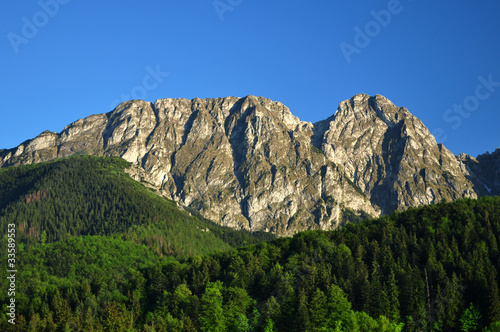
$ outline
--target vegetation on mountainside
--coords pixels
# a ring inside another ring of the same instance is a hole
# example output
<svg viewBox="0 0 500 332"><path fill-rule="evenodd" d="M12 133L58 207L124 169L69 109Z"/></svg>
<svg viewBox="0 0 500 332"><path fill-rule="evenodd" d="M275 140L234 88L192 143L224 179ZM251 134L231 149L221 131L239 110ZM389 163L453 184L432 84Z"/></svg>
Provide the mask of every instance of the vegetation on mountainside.
<svg viewBox="0 0 500 332"><path fill-rule="evenodd" d="M13 223L17 224L17 244L28 247L42 241L50 243L81 235L100 235L115 236L120 233L122 238L146 245L160 254L181 256L207 253L274 238L273 234L242 232L220 226L198 216L193 216L185 211L180 210L175 202L160 197L129 177L124 171L131 164L120 158L105 157L77 156L44 163L0 169L0 218L2 226L0 234L6 233L6 224Z"/></svg>
<svg viewBox="0 0 500 332"><path fill-rule="evenodd" d="M361 331L476 331L500 321L500 297L498 286L500 267L500 197L485 197L478 200L467 199L423 207L347 226L337 231L309 231L287 238L212 253L204 256L160 257L136 240L123 234L70 237L51 243L38 242L19 230L28 246L18 252L17 329L39 331L71 330L100 331ZM13 329L2 315L0 329ZM4 312L8 299L5 292L0 297ZM0 285L5 290L7 278L1 278ZM126 215L135 215L131 208Z"/></svg>

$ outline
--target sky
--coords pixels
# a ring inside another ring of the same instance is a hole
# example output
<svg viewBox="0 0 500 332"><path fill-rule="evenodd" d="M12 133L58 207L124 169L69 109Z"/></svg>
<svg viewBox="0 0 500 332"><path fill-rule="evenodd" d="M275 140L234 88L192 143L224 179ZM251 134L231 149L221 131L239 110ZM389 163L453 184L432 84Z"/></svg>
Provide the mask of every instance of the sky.
<svg viewBox="0 0 500 332"><path fill-rule="evenodd" d="M51 0L29 1L6 0L0 13L0 94L3 106L0 112L0 148L12 148L46 130L58 132L73 121L93 114L109 112L120 102L132 99L154 100L164 98L208 98L255 95L282 102L301 120L315 122L332 116L340 102L358 93L382 94L398 106L407 108L425 124L438 140L455 154L464 152L473 156L500 148L500 1L350 0L346 1L176 0L113 1Z"/></svg>

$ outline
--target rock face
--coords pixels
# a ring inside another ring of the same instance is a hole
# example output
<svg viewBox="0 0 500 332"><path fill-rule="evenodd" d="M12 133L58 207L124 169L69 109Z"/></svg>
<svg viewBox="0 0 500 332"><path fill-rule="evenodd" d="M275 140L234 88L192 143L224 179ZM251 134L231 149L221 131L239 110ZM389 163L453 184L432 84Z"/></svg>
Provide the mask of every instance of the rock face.
<svg viewBox="0 0 500 332"><path fill-rule="evenodd" d="M334 229L356 215L378 215L411 206L500 192L500 150L489 156L474 158L456 157L442 145L438 145L425 126L404 108L399 108L383 97L361 94L341 103L332 117L314 124L300 121L283 104L259 97L204 99L161 99L153 103L137 100L122 103L110 113L90 116L70 124L60 133L45 132L13 149L0 151L0 163L2 167L45 161L78 153L82 154L119 156L133 163L130 173L135 179L149 183L161 194L199 211L207 218L231 227L271 231L285 236L304 229Z"/></svg>
<svg viewBox="0 0 500 332"><path fill-rule="evenodd" d="M460 154L457 158L465 165L465 171L468 175L467 177L474 185L474 190L477 192L479 196L492 195L500 195L500 148L498 148L491 154L487 152L487 153L480 155L476 158L470 156L464 153Z"/></svg>
<svg viewBox="0 0 500 332"><path fill-rule="evenodd" d="M384 97L379 95L372 97L364 94L360 94L347 101L342 101L335 115L320 125L324 131L320 143L329 160L342 166L347 176L366 193L370 196L371 202L382 209L382 213L389 213L402 207L423 205L440 201L444 199L453 200L463 197L477 197L471 182L465 177L469 174L463 172L461 164L453 154L443 146L436 143L435 139L421 121L404 108L397 107Z"/></svg>

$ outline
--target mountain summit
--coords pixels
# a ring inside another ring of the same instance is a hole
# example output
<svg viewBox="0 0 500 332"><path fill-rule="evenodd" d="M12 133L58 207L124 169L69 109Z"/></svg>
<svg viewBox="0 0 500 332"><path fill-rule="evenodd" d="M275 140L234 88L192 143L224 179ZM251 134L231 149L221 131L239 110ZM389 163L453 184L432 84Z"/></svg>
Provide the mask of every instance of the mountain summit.
<svg viewBox="0 0 500 332"><path fill-rule="evenodd" d="M403 107L398 107L385 97L360 94L340 103L334 116L314 124L298 120L283 103L255 96L208 99L161 99L153 103L137 100L122 103L109 113L93 115L70 124L59 133L45 132L13 149L0 151L0 166L4 167L50 160L75 154L119 156L135 164L130 176L149 184L159 193L197 210L203 215L221 224L237 228L271 231L283 235L306 229L332 229L356 217L376 216L413 206L466 197L500 194L500 152L476 159L466 155L455 156L435 139L421 121Z"/></svg>
<svg viewBox="0 0 500 332"><path fill-rule="evenodd" d="M366 193L369 194L371 202L382 209L382 213L389 213L401 207L433 203L445 199L452 200L462 197L478 197L467 178L468 172L449 150L439 144L419 119L414 116L405 108L399 108L383 96L377 95L373 97L360 93L347 101L341 102L333 118L327 120L328 125L322 137L321 148L326 154L328 159L341 166L348 177Z"/></svg>

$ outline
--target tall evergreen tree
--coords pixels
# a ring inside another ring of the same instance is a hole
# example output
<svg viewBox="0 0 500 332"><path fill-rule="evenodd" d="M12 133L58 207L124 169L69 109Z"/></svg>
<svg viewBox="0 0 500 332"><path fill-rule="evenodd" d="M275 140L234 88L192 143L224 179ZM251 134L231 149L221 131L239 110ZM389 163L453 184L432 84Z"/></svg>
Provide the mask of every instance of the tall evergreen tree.
<svg viewBox="0 0 500 332"><path fill-rule="evenodd" d="M199 319L201 331L212 332L221 332L226 331L226 324L223 306L223 298L221 290L223 285L220 281L213 283L208 283L204 293L201 298L201 310Z"/></svg>
<svg viewBox="0 0 500 332"><path fill-rule="evenodd" d="M489 278L489 303L488 316L491 322L495 322L500 321L500 298L498 284L497 279L492 271Z"/></svg>

